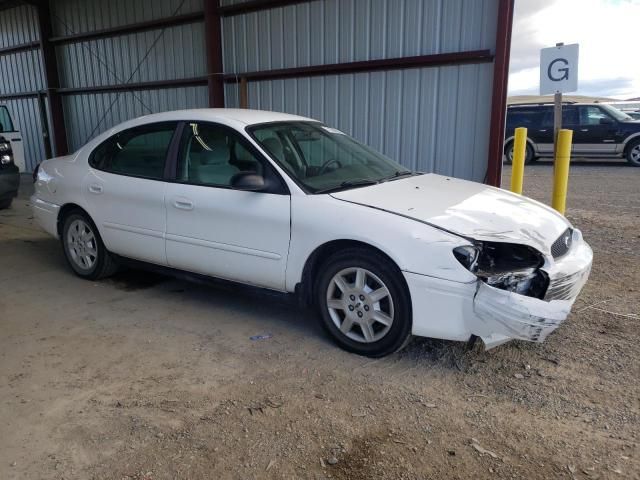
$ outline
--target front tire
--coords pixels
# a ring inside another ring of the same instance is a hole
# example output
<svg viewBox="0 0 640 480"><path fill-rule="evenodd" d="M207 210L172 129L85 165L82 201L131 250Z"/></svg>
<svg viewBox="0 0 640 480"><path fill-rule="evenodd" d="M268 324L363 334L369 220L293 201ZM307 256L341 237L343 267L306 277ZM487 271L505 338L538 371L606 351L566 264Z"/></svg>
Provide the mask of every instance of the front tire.
<svg viewBox="0 0 640 480"><path fill-rule="evenodd" d="M79 277L90 280L95 280L111 276L117 269L117 264L104 245L97 229L87 214L80 210L75 210L64 217L61 240L64 254L69 265Z"/></svg>
<svg viewBox="0 0 640 480"><path fill-rule="evenodd" d="M412 322L411 301L406 284L398 267L384 256L363 248L351 248L335 253L325 262L317 282L315 294L323 325L339 346L346 350L357 354L375 358L390 354L404 347L410 338Z"/></svg>
<svg viewBox="0 0 640 480"><path fill-rule="evenodd" d="M626 160L633 166L640 167L640 139L638 139L630 142L630 143L627 147L625 154Z"/></svg>
<svg viewBox="0 0 640 480"><path fill-rule="evenodd" d="M9 199L0 201L0 210L4 209L8 209L11 206L12 202L13 199L11 198Z"/></svg>

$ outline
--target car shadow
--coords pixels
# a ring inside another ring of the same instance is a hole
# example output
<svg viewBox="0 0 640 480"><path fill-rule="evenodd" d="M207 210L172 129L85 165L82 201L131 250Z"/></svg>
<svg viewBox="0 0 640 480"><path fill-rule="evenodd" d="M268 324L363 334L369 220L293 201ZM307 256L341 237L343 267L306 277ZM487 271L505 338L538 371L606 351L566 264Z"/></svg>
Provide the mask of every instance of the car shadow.
<svg viewBox="0 0 640 480"><path fill-rule="evenodd" d="M134 295L146 290L159 292L171 301L186 303L196 311L210 310L231 317L247 317L255 320L256 334L267 333L285 328L296 336L313 337L316 344L313 348L332 350L338 348L323 328L317 314L313 309L301 306L295 296L249 286L214 279L194 281L167 273L161 273L150 269L126 267L111 277L97 282L122 292ZM476 348L470 349L466 343L418 337L413 337L408 345L400 351L387 357L392 361L420 368L439 368L464 372L469 362L482 353ZM76 278L64 259L58 241L52 238L0 240L0 252L10 252L25 251L30 260L44 270L57 271L63 276ZM204 322L213 327L225 329L234 324L226 321L216 324L216 316L189 316L189 321Z"/></svg>

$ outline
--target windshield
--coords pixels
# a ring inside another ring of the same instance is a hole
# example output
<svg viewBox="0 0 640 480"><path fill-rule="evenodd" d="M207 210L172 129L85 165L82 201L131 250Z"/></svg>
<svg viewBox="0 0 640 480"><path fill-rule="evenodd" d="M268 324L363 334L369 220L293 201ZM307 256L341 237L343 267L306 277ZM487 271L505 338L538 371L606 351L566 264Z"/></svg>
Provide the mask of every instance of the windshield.
<svg viewBox="0 0 640 480"><path fill-rule="evenodd" d="M361 144L340 131L316 122L278 122L253 126L247 129L252 136L289 175L299 184L312 193L321 193L331 190L345 189L360 186L368 185L411 174L409 170L381 154Z"/></svg>
<svg viewBox="0 0 640 480"><path fill-rule="evenodd" d="M602 104L601 106L605 111L616 119L616 120L621 121L633 120L633 118L622 111L610 105L608 105Z"/></svg>

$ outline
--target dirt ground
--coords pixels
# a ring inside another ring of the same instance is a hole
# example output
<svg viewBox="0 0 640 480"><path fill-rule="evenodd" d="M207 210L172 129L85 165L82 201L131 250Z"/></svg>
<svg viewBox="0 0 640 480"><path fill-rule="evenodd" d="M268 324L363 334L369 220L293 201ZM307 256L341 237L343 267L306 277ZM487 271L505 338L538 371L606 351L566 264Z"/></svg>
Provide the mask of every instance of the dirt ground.
<svg viewBox="0 0 640 480"><path fill-rule="evenodd" d="M32 221L25 191L12 209L0 213L0 479L206 479L299 478L303 479L610 478L640 478L640 169L617 165L573 165L567 214L594 248L595 260L591 278L567 322L542 345L515 341L487 352L452 342L416 339L401 353L375 361L339 351L318 326L314 314L282 299L241 289L215 288L132 270L94 284L74 277L64 263L59 244L39 231ZM551 168L548 164L526 168L525 193L545 202L550 200ZM250 336L270 333L272 338L251 341Z"/></svg>

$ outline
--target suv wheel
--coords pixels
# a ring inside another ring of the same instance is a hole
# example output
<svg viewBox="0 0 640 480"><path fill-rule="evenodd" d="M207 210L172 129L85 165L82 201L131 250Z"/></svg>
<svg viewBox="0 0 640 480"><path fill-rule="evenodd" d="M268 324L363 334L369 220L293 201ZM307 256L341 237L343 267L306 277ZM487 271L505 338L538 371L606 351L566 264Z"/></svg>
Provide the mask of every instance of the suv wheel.
<svg viewBox="0 0 640 480"><path fill-rule="evenodd" d="M104 245L95 225L85 213L79 210L74 210L63 219L63 224L61 240L64 253L69 265L79 277L91 280L95 280L112 275L117 269L117 264Z"/></svg>
<svg viewBox="0 0 640 480"><path fill-rule="evenodd" d="M403 348L410 338L412 321L410 297L402 275L397 266L384 257L366 249L358 248L350 248L332 255L325 264L316 283L316 299L320 312L323 325L339 346L351 352L371 357L382 357Z"/></svg>
<svg viewBox="0 0 640 480"><path fill-rule="evenodd" d="M628 162L633 166L640 167L640 138L635 140L631 141L627 147L625 155Z"/></svg>
<svg viewBox="0 0 640 480"><path fill-rule="evenodd" d="M0 201L0 210L9 208L11 206L12 202L13 199L11 198L9 199Z"/></svg>
<svg viewBox="0 0 640 480"><path fill-rule="evenodd" d="M512 140L505 148L505 164L512 164L513 159L514 143ZM525 165L535 161L533 149L527 142L525 152Z"/></svg>

